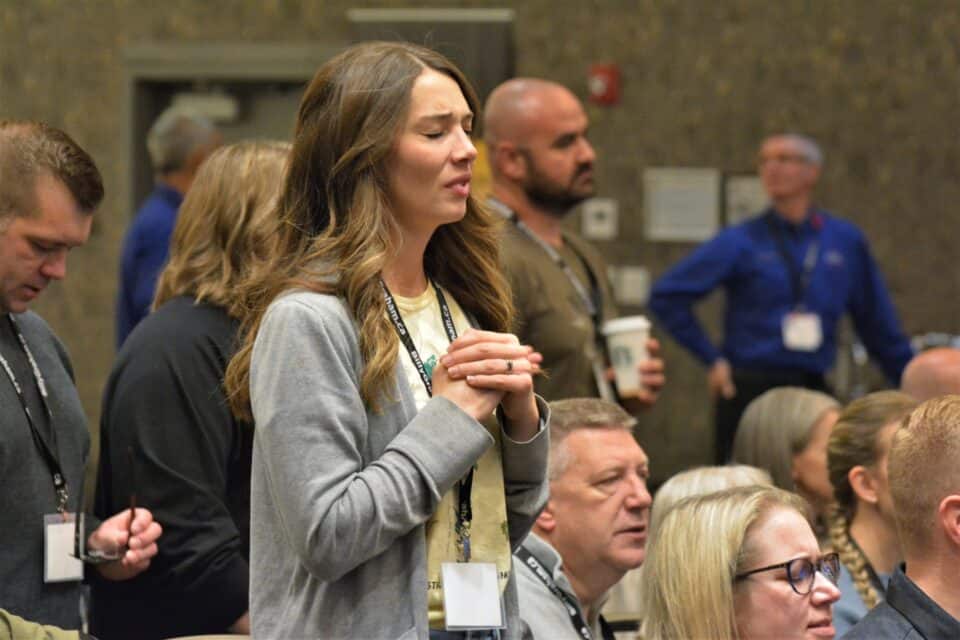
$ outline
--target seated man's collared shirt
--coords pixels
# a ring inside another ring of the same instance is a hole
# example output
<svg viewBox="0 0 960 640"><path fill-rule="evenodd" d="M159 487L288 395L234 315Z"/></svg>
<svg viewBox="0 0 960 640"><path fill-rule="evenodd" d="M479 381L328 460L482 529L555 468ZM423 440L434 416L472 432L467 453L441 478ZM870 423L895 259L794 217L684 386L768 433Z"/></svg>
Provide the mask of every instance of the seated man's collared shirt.
<svg viewBox="0 0 960 640"><path fill-rule="evenodd" d="M891 578L886 595L886 601L876 607L844 636L841 640L943 640L960 638L960 621L950 615L928 596L898 567Z"/></svg>
<svg viewBox="0 0 960 640"><path fill-rule="evenodd" d="M536 575L533 569L515 555L514 559L518 590L521 620L526 624L535 640L545 639L554 640L583 640L581 636L572 624L570 615L564 603L552 593ZM573 601L581 618L586 621L595 640L603 638L599 613L606 599L606 595L599 601L591 617L587 619L571 584L563 572L562 559L558 552L548 543L534 533L530 533L524 540L521 546L529 552L551 576L559 589Z"/></svg>

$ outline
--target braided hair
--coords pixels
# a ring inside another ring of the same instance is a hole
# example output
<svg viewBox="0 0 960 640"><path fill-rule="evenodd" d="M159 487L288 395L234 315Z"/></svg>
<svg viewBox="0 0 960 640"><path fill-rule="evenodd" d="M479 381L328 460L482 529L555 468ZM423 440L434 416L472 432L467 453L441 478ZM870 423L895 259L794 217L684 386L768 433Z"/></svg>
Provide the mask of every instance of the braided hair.
<svg viewBox="0 0 960 640"><path fill-rule="evenodd" d="M831 544L851 576L858 593L867 608L871 609L883 600L883 594L878 591L871 579L870 561L850 535L850 525L856 514L859 499L849 480L849 471L857 466L869 467L879 463L881 452L878 447L878 435L885 427L907 415L918 404L912 397L897 391L885 391L870 394L852 402L843 410L831 432L828 444L828 467L830 480L834 488L834 503L831 507L827 521Z"/></svg>
<svg viewBox="0 0 960 640"><path fill-rule="evenodd" d="M883 598L874 585L870 575L869 562L865 555L849 534L849 521L842 508L834 504L827 518L827 523L830 543L834 551L838 553L841 561L851 576L857 592L867 609L871 609L881 602Z"/></svg>

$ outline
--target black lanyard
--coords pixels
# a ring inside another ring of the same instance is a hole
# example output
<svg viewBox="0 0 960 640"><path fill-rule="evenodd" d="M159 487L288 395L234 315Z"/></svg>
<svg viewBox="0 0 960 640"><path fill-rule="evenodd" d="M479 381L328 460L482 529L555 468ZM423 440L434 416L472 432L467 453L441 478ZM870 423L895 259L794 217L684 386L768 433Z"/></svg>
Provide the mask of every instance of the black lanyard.
<svg viewBox="0 0 960 640"><path fill-rule="evenodd" d="M9 363L0 352L0 364L5 371L19 399L30 429L34 442L48 466L52 475L54 488L58 503L57 510L65 514L69 496L67 483L62 470L57 451L56 434L53 425L53 415L48 402L48 395L45 382L41 371L17 323L12 314L7 314L8 321L30 365L35 382L46 414L50 423L53 446L50 445L38 427L27 403L21 387Z"/></svg>
<svg viewBox="0 0 960 640"><path fill-rule="evenodd" d="M514 553L520 560L530 568L537 577L564 606L570 618L571 623L578 634L585 640L593 640L593 634L590 628L584 621L579 610L579 604L569 595L560 589L549 573L527 548L520 546ZM603 640L614 640L614 633L601 614L599 618Z"/></svg>
<svg viewBox="0 0 960 640"><path fill-rule="evenodd" d="M818 237L813 239L808 247L801 267L799 267L787 247L782 227L776 219L777 214L772 211L768 214L767 222L776 243L778 251L790 274L795 309L802 308L802 304L810 284L812 274L818 259L820 241Z"/></svg>
<svg viewBox="0 0 960 640"><path fill-rule="evenodd" d="M380 282L383 291L389 317L401 341L407 350L410 358L418 372L427 391L428 396L432 396L432 382L401 315L394 299L382 278ZM469 561L471 556L470 529L472 522L472 504L471 495L472 491L473 471L472 466L464 478L458 482L458 504L456 530L464 562ZM435 290L445 331L450 343L457 339L457 334L452 315L441 289L431 280L431 284Z"/></svg>

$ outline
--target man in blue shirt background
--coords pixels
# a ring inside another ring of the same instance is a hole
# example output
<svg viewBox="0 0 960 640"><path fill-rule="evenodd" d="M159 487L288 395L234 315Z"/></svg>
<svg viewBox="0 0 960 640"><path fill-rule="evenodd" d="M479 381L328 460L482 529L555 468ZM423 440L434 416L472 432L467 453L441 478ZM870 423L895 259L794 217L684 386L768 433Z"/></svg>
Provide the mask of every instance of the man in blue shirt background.
<svg viewBox="0 0 960 640"><path fill-rule="evenodd" d="M824 374L832 366L836 353L836 332L839 319L849 312L860 338L892 384L899 384L900 373L913 354L863 233L856 226L812 205L812 194L820 174L822 154L814 140L797 134L780 134L765 139L759 155L759 173L772 205L755 217L722 231L664 274L654 285L649 306L669 333L708 367L708 387L716 403L717 463L726 463L740 415L751 400L772 387L791 385L826 390ZM719 286L726 294L723 345L714 346L693 313L693 304Z"/></svg>
<svg viewBox="0 0 960 640"><path fill-rule="evenodd" d="M121 254L120 279L116 313L116 341L118 349L139 321L149 312L158 276L168 256L169 243L179 207L199 167L209 154L222 144L222 138L212 123L206 118L170 107L159 116L148 132L147 147L156 176L156 187L141 206L125 238Z"/></svg>

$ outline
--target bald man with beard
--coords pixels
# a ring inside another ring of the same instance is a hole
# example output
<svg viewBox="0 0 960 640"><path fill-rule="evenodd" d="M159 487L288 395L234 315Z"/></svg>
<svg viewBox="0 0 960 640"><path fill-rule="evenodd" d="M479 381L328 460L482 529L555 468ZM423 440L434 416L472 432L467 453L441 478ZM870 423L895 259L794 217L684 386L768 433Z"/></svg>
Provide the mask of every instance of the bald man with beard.
<svg viewBox="0 0 960 640"><path fill-rule="evenodd" d="M575 206L595 194L594 175L595 151L587 138L588 119L578 98L561 84L534 78L516 78L503 83L491 93L484 111L484 131L494 184L489 205L509 220L501 251L502 266L513 288L518 317L515 330L522 343L534 345L543 355L548 375L536 379L537 392L550 401L579 396L617 399L630 411L653 404L664 381L663 362L654 356L640 367L643 389L636 397L620 397L614 388L612 371L599 329L603 322L619 316L603 259L597 251L576 234L564 228L562 222ZM655 355L660 345L652 339L647 348Z"/></svg>

